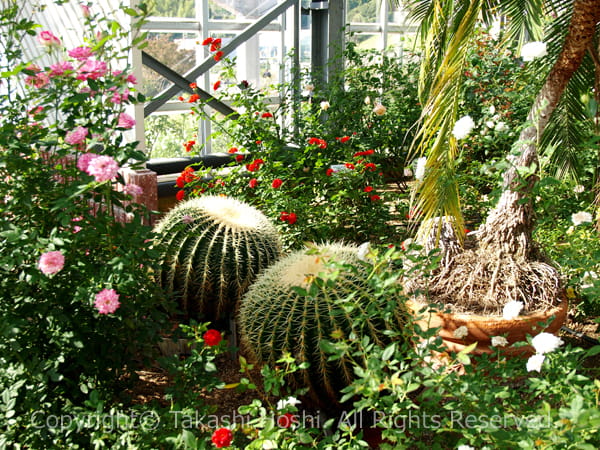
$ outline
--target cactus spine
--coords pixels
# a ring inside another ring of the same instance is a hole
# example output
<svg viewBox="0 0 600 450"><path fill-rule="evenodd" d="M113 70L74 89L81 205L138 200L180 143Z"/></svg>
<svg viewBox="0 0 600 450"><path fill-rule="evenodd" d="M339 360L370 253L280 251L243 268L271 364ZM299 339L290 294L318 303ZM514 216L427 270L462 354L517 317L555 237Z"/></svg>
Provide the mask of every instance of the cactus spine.
<svg viewBox="0 0 600 450"><path fill-rule="evenodd" d="M277 230L261 212L249 205L232 198L216 196L204 196L181 203L171 210L155 227L157 249L160 255L160 269L155 278L168 292L173 293L178 300L181 311L189 317L216 320L222 319L229 313L233 313L238 302L260 271L278 259L281 253L281 244Z"/></svg>
<svg viewBox="0 0 600 450"><path fill-rule="evenodd" d="M334 361L328 361L329 354L323 351L320 344L321 340L334 340L334 336L348 338L352 332L358 336L368 335L373 343L385 345L391 341L384 333L388 329L401 330L407 316L403 307L398 307L392 320L388 322L380 318L378 314L368 314L377 305L372 289L368 287L366 269L358 263L357 247L338 245L322 245L316 255L300 251L283 258L260 275L242 299L238 314L238 321L242 348L255 363L272 365L286 353L290 353L299 362L310 362L310 367L306 370L297 371L288 382L298 388L308 387L310 397L320 404L337 403L340 390L351 383L354 378L353 363L346 356ZM342 270L333 283L321 284L318 289L311 285L313 277L335 269L325 263L328 259L358 267L358 271ZM309 295L301 295L293 286L303 287ZM357 317L366 317L364 321L356 321Z"/></svg>

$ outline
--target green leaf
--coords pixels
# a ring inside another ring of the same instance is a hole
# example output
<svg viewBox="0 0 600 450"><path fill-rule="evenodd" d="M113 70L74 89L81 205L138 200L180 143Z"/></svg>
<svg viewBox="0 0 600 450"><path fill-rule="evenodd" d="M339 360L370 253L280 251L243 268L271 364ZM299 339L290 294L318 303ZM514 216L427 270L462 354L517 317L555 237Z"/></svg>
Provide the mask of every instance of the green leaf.
<svg viewBox="0 0 600 450"><path fill-rule="evenodd" d="M388 361L394 354L396 350L396 344L394 343L392 344L386 348L382 354L381 359L384 361Z"/></svg>

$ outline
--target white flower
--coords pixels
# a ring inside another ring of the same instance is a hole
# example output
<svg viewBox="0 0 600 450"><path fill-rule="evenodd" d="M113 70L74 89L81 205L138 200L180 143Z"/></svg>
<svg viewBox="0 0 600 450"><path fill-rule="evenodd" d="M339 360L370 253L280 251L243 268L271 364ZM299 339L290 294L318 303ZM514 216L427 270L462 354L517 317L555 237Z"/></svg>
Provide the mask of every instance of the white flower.
<svg viewBox="0 0 600 450"><path fill-rule="evenodd" d="M365 105L369 105L371 104L371 100L369 96L365 97L364 101Z"/></svg>
<svg viewBox="0 0 600 450"><path fill-rule="evenodd" d="M491 129L495 127L495 123L491 120L487 121L486 120L485 124L487 127Z"/></svg>
<svg viewBox="0 0 600 450"><path fill-rule="evenodd" d="M422 181L424 177L427 159L424 157L420 157L422 158L418 158L416 165L415 174L415 178L420 181Z"/></svg>
<svg viewBox="0 0 600 450"><path fill-rule="evenodd" d="M262 444L262 449L264 450L268 450L277 449L278 447L277 443L275 441L271 440L264 440Z"/></svg>
<svg viewBox="0 0 600 450"><path fill-rule="evenodd" d="M357 252L357 256L361 261L365 261L366 262L371 251L371 247L369 242L365 242L359 246Z"/></svg>
<svg viewBox="0 0 600 450"><path fill-rule="evenodd" d="M535 354L528 359L526 366L528 372L531 371L535 371L540 372L541 370L542 365L546 357L542 354Z"/></svg>
<svg viewBox="0 0 600 450"><path fill-rule="evenodd" d="M538 354L543 354L551 352L555 350L563 344L563 340L553 334L545 332L542 332L534 337L531 342L534 348Z"/></svg>
<svg viewBox="0 0 600 450"><path fill-rule="evenodd" d="M466 337L469 334L468 329L467 327L463 325L453 331L453 336L458 339L462 339Z"/></svg>
<svg viewBox="0 0 600 450"><path fill-rule="evenodd" d="M505 304L503 311L503 318L506 320L512 320L518 317L524 305L521 301L514 301L514 300Z"/></svg>
<svg viewBox="0 0 600 450"><path fill-rule="evenodd" d="M495 126L495 131L500 132L506 131L508 128L508 127L505 122L501 121L499 122L497 122Z"/></svg>
<svg viewBox="0 0 600 450"><path fill-rule="evenodd" d="M494 105L491 105L489 109L489 114L493 116L495 114L496 110Z"/></svg>
<svg viewBox="0 0 600 450"><path fill-rule="evenodd" d="M278 410L282 410L286 408L288 406L294 406L301 403L298 399L292 396L282 399L278 401L276 406Z"/></svg>
<svg viewBox="0 0 600 450"><path fill-rule="evenodd" d="M474 128L475 124L473 120L470 116L466 115L461 118L455 123L452 133L456 139L460 140L465 138L469 135L473 128Z"/></svg>
<svg viewBox="0 0 600 450"><path fill-rule="evenodd" d="M583 223L591 223L592 221L592 216L589 212L581 211L580 212L572 214L571 219L574 225L577 226Z"/></svg>
<svg viewBox="0 0 600 450"><path fill-rule="evenodd" d="M457 450L475 450L475 448L468 445L464 445L464 444L457 447Z"/></svg>
<svg viewBox="0 0 600 450"><path fill-rule="evenodd" d="M587 271L583 274L581 288L583 289L587 289L593 287L594 287L594 280L598 280L598 276L596 272L592 271Z"/></svg>
<svg viewBox="0 0 600 450"><path fill-rule="evenodd" d="M573 188L573 192L576 193L583 193L585 191L585 187L582 185L577 185Z"/></svg>
<svg viewBox="0 0 600 450"><path fill-rule="evenodd" d="M379 116L381 116L385 114L387 109L385 106L380 103L378 103L374 106L373 111L373 113Z"/></svg>
<svg viewBox="0 0 600 450"><path fill-rule="evenodd" d="M330 107L330 103L327 101L322 101L320 104L320 108L325 111L327 111Z"/></svg>
<svg viewBox="0 0 600 450"><path fill-rule="evenodd" d="M532 61L533 59L546 56L547 54L546 44L543 42L533 41L535 42L530 42L522 46L521 52L521 56L524 61Z"/></svg>
<svg viewBox="0 0 600 450"><path fill-rule="evenodd" d="M495 347L503 347L507 345L509 343L507 339L501 336L495 336L491 338L491 345Z"/></svg>

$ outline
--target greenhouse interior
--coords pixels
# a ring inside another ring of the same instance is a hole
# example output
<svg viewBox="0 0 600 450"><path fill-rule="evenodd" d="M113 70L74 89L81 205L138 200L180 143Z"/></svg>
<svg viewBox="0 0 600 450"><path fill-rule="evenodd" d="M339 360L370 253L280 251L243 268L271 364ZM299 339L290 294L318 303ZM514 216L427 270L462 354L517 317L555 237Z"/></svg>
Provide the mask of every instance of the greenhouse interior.
<svg viewBox="0 0 600 450"><path fill-rule="evenodd" d="M0 357L0 449L570 449L600 449L600 0L146 0L0 0Z"/></svg>

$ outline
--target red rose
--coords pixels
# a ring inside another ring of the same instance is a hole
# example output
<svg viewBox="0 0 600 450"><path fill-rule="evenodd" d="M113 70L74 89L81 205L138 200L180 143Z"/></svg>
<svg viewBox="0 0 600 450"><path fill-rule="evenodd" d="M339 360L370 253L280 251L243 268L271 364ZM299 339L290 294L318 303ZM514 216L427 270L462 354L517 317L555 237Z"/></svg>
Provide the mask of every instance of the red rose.
<svg viewBox="0 0 600 450"><path fill-rule="evenodd" d="M207 45L212 44L212 43L214 39L211 37L209 37L205 39L202 43L203 46Z"/></svg>
<svg viewBox="0 0 600 450"><path fill-rule="evenodd" d="M213 329L209 329L203 334L203 338L204 342L207 346L215 346L219 344L221 342L222 338L221 333L218 331Z"/></svg>
<svg viewBox="0 0 600 450"><path fill-rule="evenodd" d="M188 102L189 103L193 103L199 100L200 98L201 97L197 94L193 94L189 97Z"/></svg>
<svg viewBox="0 0 600 450"><path fill-rule="evenodd" d="M238 151L239 150L235 147L233 147L229 149L228 152L229 153L237 153Z"/></svg>
<svg viewBox="0 0 600 450"><path fill-rule="evenodd" d="M213 86L213 90L218 90L221 84L221 80L217 80L214 84Z"/></svg>
<svg viewBox="0 0 600 450"><path fill-rule="evenodd" d="M272 185L273 188L278 188L282 185L283 181L281 179L277 178L273 180Z"/></svg>
<svg viewBox="0 0 600 450"><path fill-rule="evenodd" d="M347 142L350 138L349 136L345 136L341 138L340 137L340 142L343 143Z"/></svg>
<svg viewBox="0 0 600 450"><path fill-rule="evenodd" d="M197 89L197 87L198 87L196 82L193 82L189 84L189 87L192 89Z"/></svg>
<svg viewBox="0 0 600 450"><path fill-rule="evenodd" d="M285 221L287 221L289 218L289 213L285 211L284 211L280 213L280 220Z"/></svg>
<svg viewBox="0 0 600 450"><path fill-rule="evenodd" d="M183 190L179 190L176 195L176 199L179 201L180 201L184 198L185 194L185 191Z"/></svg>
<svg viewBox="0 0 600 450"><path fill-rule="evenodd" d="M213 52L220 49L222 41L221 38L216 38L218 39L215 39L211 42L210 51Z"/></svg>
<svg viewBox="0 0 600 450"><path fill-rule="evenodd" d="M272 113L268 112L266 112L262 114L262 118L271 118L273 117Z"/></svg>
<svg viewBox="0 0 600 450"><path fill-rule="evenodd" d="M215 53L214 58L215 61L220 61L224 54L223 51L217 51L219 52Z"/></svg>
<svg viewBox="0 0 600 450"><path fill-rule="evenodd" d="M371 171L375 171L376 169L376 165L373 163L370 162L364 165L365 169L369 169Z"/></svg>
<svg viewBox="0 0 600 450"><path fill-rule="evenodd" d="M185 184L185 182L182 176L179 176L176 181L176 186L180 188L183 188Z"/></svg>
<svg viewBox="0 0 600 450"><path fill-rule="evenodd" d="M371 186L367 186L362 190L367 193L368 193L372 191L373 189L373 187Z"/></svg>
<svg viewBox="0 0 600 450"><path fill-rule="evenodd" d="M241 154L237 154L235 158L237 162L240 162L244 160L244 155Z"/></svg>
<svg viewBox="0 0 600 450"><path fill-rule="evenodd" d="M211 440L217 448L223 448L228 447L231 445L233 438L233 434L229 429L225 428L216 429L212 435Z"/></svg>
<svg viewBox="0 0 600 450"><path fill-rule="evenodd" d="M355 168L354 164L350 163L345 163L345 167L351 170L354 170Z"/></svg>
<svg viewBox="0 0 600 450"><path fill-rule="evenodd" d="M333 172L334 174L334 169L330 168L329 167L326 171L326 175L328 176L332 176Z"/></svg>
<svg viewBox="0 0 600 450"><path fill-rule="evenodd" d="M292 212L293 213L289 213L287 220L287 222L291 225L293 225L297 220L297 216L296 214Z"/></svg>
<svg viewBox="0 0 600 450"><path fill-rule="evenodd" d="M372 202L379 201L381 199L380 196L376 195L372 195L370 198Z"/></svg>
<svg viewBox="0 0 600 450"><path fill-rule="evenodd" d="M252 178L249 182L249 184L248 184L250 188L256 188L258 184L258 180L256 178Z"/></svg>
<svg viewBox="0 0 600 450"><path fill-rule="evenodd" d="M293 424L298 423L296 416L291 413L288 412L283 415L278 417L277 422L278 426L282 428L288 428Z"/></svg>

